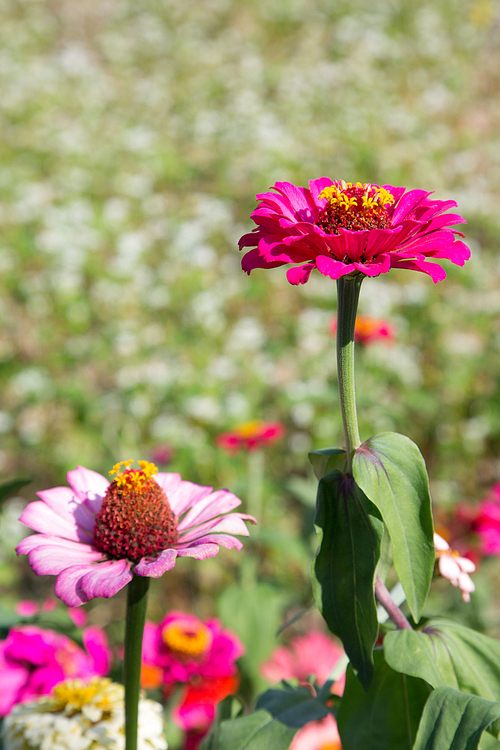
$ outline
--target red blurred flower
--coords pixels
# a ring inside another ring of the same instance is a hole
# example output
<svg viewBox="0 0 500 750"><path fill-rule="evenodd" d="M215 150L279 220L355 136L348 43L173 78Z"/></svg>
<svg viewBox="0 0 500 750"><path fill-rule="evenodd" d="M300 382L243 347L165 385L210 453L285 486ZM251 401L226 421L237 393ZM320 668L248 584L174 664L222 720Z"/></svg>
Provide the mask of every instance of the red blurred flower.
<svg viewBox="0 0 500 750"><path fill-rule="evenodd" d="M393 343L395 336L395 332L394 328L388 321L368 316L358 315L356 319L354 340L362 345L366 345L378 341L382 341L386 343ZM331 323L331 332L336 335L337 325L337 321L335 317Z"/></svg>
<svg viewBox="0 0 500 750"><path fill-rule="evenodd" d="M279 440L284 436L285 430L283 425L278 422L266 422L259 420L255 420L250 422L238 425L230 432L220 434L216 439L216 444L231 454L235 454L241 449L248 451L253 451L265 445L269 445Z"/></svg>
<svg viewBox="0 0 500 750"><path fill-rule="evenodd" d="M487 555L500 555L500 481L493 486L485 499L479 503L478 510L474 519L474 523L475 529L480 539L481 547L481 551Z"/></svg>
<svg viewBox="0 0 500 750"><path fill-rule="evenodd" d="M447 275L442 267L427 260L445 258L461 266L471 256L468 247L455 237L464 235L449 227L464 222L462 215L446 212L457 205L455 201L440 201L428 199L431 193L423 190L406 191L401 187L385 186L337 181L324 177L309 182L309 190L286 182L279 182L274 185L274 191L256 195L260 204L251 216L258 227L240 239L239 248L253 248L243 256L242 267L249 274L254 268L271 268L292 263L301 264L287 270L287 279L292 284L306 283L313 268L334 280L348 274L378 276L395 267L420 271L429 274L435 283Z"/></svg>

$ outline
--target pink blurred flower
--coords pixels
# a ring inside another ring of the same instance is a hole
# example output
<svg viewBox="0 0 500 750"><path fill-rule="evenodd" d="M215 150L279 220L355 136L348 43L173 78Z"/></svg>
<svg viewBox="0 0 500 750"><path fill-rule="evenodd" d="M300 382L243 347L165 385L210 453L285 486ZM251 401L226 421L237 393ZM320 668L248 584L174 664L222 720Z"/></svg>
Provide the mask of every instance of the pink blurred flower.
<svg viewBox="0 0 500 750"><path fill-rule="evenodd" d="M31 600L20 600L15 606L15 612L22 617L31 617L35 615L39 612L39 605L35 601Z"/></svg>
<svg viewBox="0 0 500 750"><path fill-rule="evenodd" d="M324 684L335 665L344 653L340 644L335 640L321 631L313 630L303 636L297 636L291 639L289 646L280 646L275 649L270 657L261 667L261 673L265 679L272 683L295 678L301 682L307 682L312 676L319 685ZM338 695L342 695L345 682L345 674L332 685L332 692Z"/></svg>
<svg viewBox="0 0 500 750"><path fill-rule="evenodd" d="M464 235L449 227L466 222L461 215L446 212L457 205L455 201L440 201L429 199L430 193L423 190L406 191L403 187L384 186L336 181L324 177L309 182L309 190L286 182L276 182L274 191L256 195L260 204L251 216L258 227L239 240L240 249L248 247L253 248L243 256L242 267L249 274L254 268L271 268L292 263L302 264L287 270L287 279L292 284L306 283L313 268L334 280L349 274L375 276L386 273L392 268L411 269L429 274L435 283L447 275L441 266L425 259L445 259L462 266L471 255L467 246L455 237Z"/></svg>
<svg viewBox="0 0 500 750"><path fill-rule="evenodd" d="M86 652L68 637L51 630L43 630L35 626L27 625L11 629L6 639L0 642L0 716L4 716L18 703L34 699L38 696L48 694L57 683L67 678L90 678L97 675L103 676L109 672L111 654L105 633L97 627L88 627L82 635Z"/></svg>
<svg viewBox="0 0 500 750"><path fill-rule="evenodd" d="M362 345L365 345L379 341L387 343L393 343L395 336L394 327L388 321L368 316L358 315L356 319L354 340ZM336 317L331 322L331 332L336 335L337 323Z"/></svg>
<svg viewBox="0 0 500 750"><path fill-rule="evenodd" d="M439 563L439 568L440 574L461 590L464 602L470 602L470 594L475 590L475 586L469 574L474 572L476 568L475 564L468 558L460 557L439 534L434 533L434 543Z"/></svg>
<svg viewBox="0 0 500 750"><path fill-rule="evenodd" d="M26 537L16 548L17 554L28 554L31 567L39 575L56 575L55 593L68 606L77 607L96 597L111 597L131 581L133 574L157 578L174 567L177 557L193 557L200 560L215 556L221 547L241 549L242 544L233 534L249 536L244 520L255 521L252 517L241 513L229 513L242 502L227 490L217 491L182 480L178 473L158 473L154 465L144 461L139 462L140 470L130 469L131 460L116 465L110 473L118 475L111 483L103 476L81 466L67 474L70 487L58 487L37 493L42 500L30 503L19 518L28 527L39 533Z"/></svg>
<svg viewBox="0 0 500 750"><path fill-rule="evenodd" d="M265 445L269 445L279 440L284 436L285 430L283 425L278 422L266 422L259 420L255 420L250 422L238 425L229 432L221 434L216 438L217 445L231 454L235 454L241 449L248 451L253 451Z"/></svg>
<svg viewBox="0 0 500 750"><path fill-rule="evenodd" d="M487 555L500 555L500 481L491 488L487 497L480 503L474 519L474 525L481 542L481 551Z"/></svg>
<svg viewBox="0 0 500 750"><path fill-rule="evenodd" d="M152 462L161 466L165 466L171 462L173 455L173 449L168 445L160 445L155 448L152 452Z"/></svg>
<svg viewBox="0 0 500 750"><path fill-rule="evenodd" d="M216 618L204 622L193 615L172 610L158 626L148 621L145 628L143 644L143 687L152 687L152 681L156 681L155 687L177 683L187 683L195 679L212 680L235 675L237 671L235 662L244 652L244 648L237 636L230 631L222 629L220 622ZM147 669L152 667L156 668L156 673Z"/></svg>
<svg viewBox="0 0 500 750"><path fill-rule="evenodd" d="M336 721L332 714L328 714L325 718L319 721L310 722L302 727L295 736L290 746L289 750L342 750L341 743Z"/></svg>

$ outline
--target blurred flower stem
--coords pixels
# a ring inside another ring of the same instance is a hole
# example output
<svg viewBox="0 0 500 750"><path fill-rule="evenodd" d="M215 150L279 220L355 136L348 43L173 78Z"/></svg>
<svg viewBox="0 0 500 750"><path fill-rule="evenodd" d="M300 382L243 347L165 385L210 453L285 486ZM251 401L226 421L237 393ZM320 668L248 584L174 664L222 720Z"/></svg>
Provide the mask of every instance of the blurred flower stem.
<svg viewBox="0 0 500 750"><path fill-rule="evenodd" d="M142 645L146 614L147 602L150 578L134 575L127 588L127 605L124 650L124 668L125 704L125 750L137 750L138 738L138 714L140 687Z"/></svg>
<svg viewBox="0 0 500 750"><path fill-rule="evenodd" d="M360 445L355 396L354 351L355 346L354 341L355 326L358 303L361 284L364 277L361 274L357 276L343 276L337 280L338 303L337 314L337 365L340 402L346 445L348 473L352 473L352 460L354 452Z"/></svg>
<svg viewBox="0 0 500 750"><path fill-rule="evenodd" d="M260 449L248 451L247 493L247 509L249 514L255 517L262 528L264 519L263 516L264 511L263 504L264 474L264 451Z"/></svg>

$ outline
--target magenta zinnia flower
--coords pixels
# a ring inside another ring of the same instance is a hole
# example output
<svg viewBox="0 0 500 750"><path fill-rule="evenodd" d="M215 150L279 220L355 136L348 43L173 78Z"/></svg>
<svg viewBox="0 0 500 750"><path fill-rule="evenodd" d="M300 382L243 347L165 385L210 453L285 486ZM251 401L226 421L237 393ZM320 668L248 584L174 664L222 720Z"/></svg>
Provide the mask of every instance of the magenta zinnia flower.
<svg viewBox="0 0 500 750"><path fill-rule="evenodd" d="M6 639L0 642L0 716L4 716L18 703L28 701L40 696L49 694L55 685L67 678L87 678L106 675L109 670L111 656L105 632L95 627L88 627L82 634L85 652L68 637L52 630L45 630L29 625L11 629Z"/></svg>
<svg viewBox="0 0 500 750"><path fill-rule="evenodd" d="M309 190L286 182L275 183L274 191L257 195L260 204L251 216L258 227L240 239L239 246L253 248L243 256L242 267L248 274L255 268L271 268L292 263L302 264L287 270L287 279L292 284L306 283L314 267L333 280L349 274L377 276L394 268L412 269L429 274L435 283L446 277L443 267L427 260L445 258L461 267L470 256L468 247L455 237L464 235L449 227L466 222L461 215L446 212L457 205L455 201L440 201L429 199L431 193L421 190L406 191L401 187L385 186L337 181L325 177L309 182Z"/></svg>
<svg viewBox="0 0 500 750"><path fill-rule="evenodd" d="M139 460L140 470L130 469L131 460L116 465L110 473L117 475L111 483L103 476L82 466L67 473L69 487L57 487L38 493L41 501L30 502L19 520L38 533L25 538L16 548L17 554L28 554L34 573L56 575L55 593L67 606L76 607L96 597L111 597L131 581L134 574L157 578L174 567L177 557L193 557L200 560L215 556L221 547L241 549L242 544L233 534L249 536L244 520L256 522L251 516L240 513L228 513L242 503L235 495L225 490L217 491L185 481L177 473L158 473L154 464Z"/></svg>
<svg viewBox="0 0 500 750"><path fill-rule="evenodd" d="M218 435L216 439L217 445L225 450L229 453L234 455L241 449L250 452L254 451L263 446L269 445L280 440L284 436L285 430L284 426L278 422L266 422L259 420L255 420L250 422L235 426L232 431Z"/></svg>

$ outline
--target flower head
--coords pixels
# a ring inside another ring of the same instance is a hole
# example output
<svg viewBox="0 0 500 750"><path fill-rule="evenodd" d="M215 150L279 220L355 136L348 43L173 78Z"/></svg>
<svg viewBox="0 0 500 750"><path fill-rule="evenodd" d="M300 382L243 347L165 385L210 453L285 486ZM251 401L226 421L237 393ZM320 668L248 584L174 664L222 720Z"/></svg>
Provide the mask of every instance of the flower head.
<svg viewBox="0 0 500 750"><path fill-rule="evenodd" d="M0 642L0 716L5 716L15 705L49 693L56 684L67 678L88 678L98 675L105 675L109 671L110 654L105 633L97 627L89 627L83 633L84 651L68 637L52 630L43 630L31 624L11 629L6 639Z"/></svg>
<svg viewBox="0 0 500 750"><path fill-rule="evenodd" d="M2 735L4 750L99 750L103 748L110 750L124 750L124 687L107 679L94 678L90 681L68 680L57 685L49 696L17 706L4 721ZM163 734L162 706L152 701L141 699L139 705L138 750L166 750L167 744Z"/></svg>
<svg viewBox="0 0 500 750"><path fill-rule="evenodd" d="M306 283L313 268L334 280L348 274L374 276L386 273L392 268L404 268L428 273L435 283L446 276L441 266L426 259L445 259L462 266L471 255L467 246L455 237L464 235L449 227L465 222L461 215L446 212L457 205L454 201L440 201L429 199L431 193L421 190L406 191L401 187L385 186L337 181L325 177L309 182L309 190L286 182L279 182L274 185L274 191L257 195L260 204L251 216L258 227L239 240L240 249L248 247L253 248L243 256L242 267L248 274L255 268L271 268L292 263L301 264L287 270L287 279L292 284Z"/></svg>
<svg viewBox="0 0 500 750"><path fill-rule="evenodd" d="M434 543L437 556L439 560L439 570L440 574L461 590L463 599L466 603L470 601L470 594L475 590L475 586L469 574L474 572L476 568L475 564L468 558L460 557L439 534L434 533Z"/></svg>
<svg viewBox="0 0 500 750"><path fill-rule="evenodd" d="M177 557L193 557L200 560L215 556L221 547L241 549L242 544L233 534L249 536L244 520L255 522L252 517L241 513L229 513L242 502L227 490L217 491L185 481L177 473L156 473L156 466L147 462L139 462L140 469L131 469L132 460L116 465L110 473L116 477L110 482L97 472L81 467L67 473L69 487L57 487L38 493L41 500L30 503L19 518L24 524L38 533L24 538L16 548L17 554L28 554L34 573L56 575L55 593L67 606L76 607L98 596L109 598L129 583L134 574L156 578L174 567Z"/></svg>
<svg viewBox="0 0 500 750"><path fill-rule="evenodd" d="M295 678L301 682L307 682L312 676L320 686L325 683L335 665L342 656L344 651L338 642L321 631L317 630L312 630L304 636L297 636L291 639L289 646L280 646L275 649L270 658L261 666L261 673L269 682L274 683ZM345 681L345 674L332 687L332 691L341 696Z"/></svg>
<svg viewBox="0 0 500 750"><path fill-rule="evenodd" d="M500 555L500 481L491 488L487 497L480 502L477 512L474 518L474 527L480 539L482 552L487 555Z"/></svg>
<svg viewBox="0 0 500 750"><path fill-rule="evenodd" d="M237 636L228 630L224 630L216 618L204 622L193 615L181 612L173 611L168 614L158 626L150 622L146 623L143 645L143 670L147 684L143 683L144 687L153 687L151 683L153 673L149 668L156 667L158 680L154 687L177 683L199 682L200 678L206 680L223 678L235 675L237 671L235 662L244 652L244 648Z"/></svg>
<svg viewBox="0 0 500 750"><path fill-rule="evenodd" d="M357 315L355 326L354 340L362 345L367 345L378 341L382 341L386 343L393 343L395 335L393 326L387 321L369 316ZM335 317L331 323L331 332L336 335L337 325L337 321Z"/></svg>
<svg viewBox="0 0 500 750"><path fill-rule="evenodd" d="M216 439L217 445L231 454L235 454L241 449L248 451L253 451L265 445L269 445L281 439L285 433L284 426L278 422L266 422L259 420L255 420L250 422L235 426L232 431L221 434Z"/></svg>

